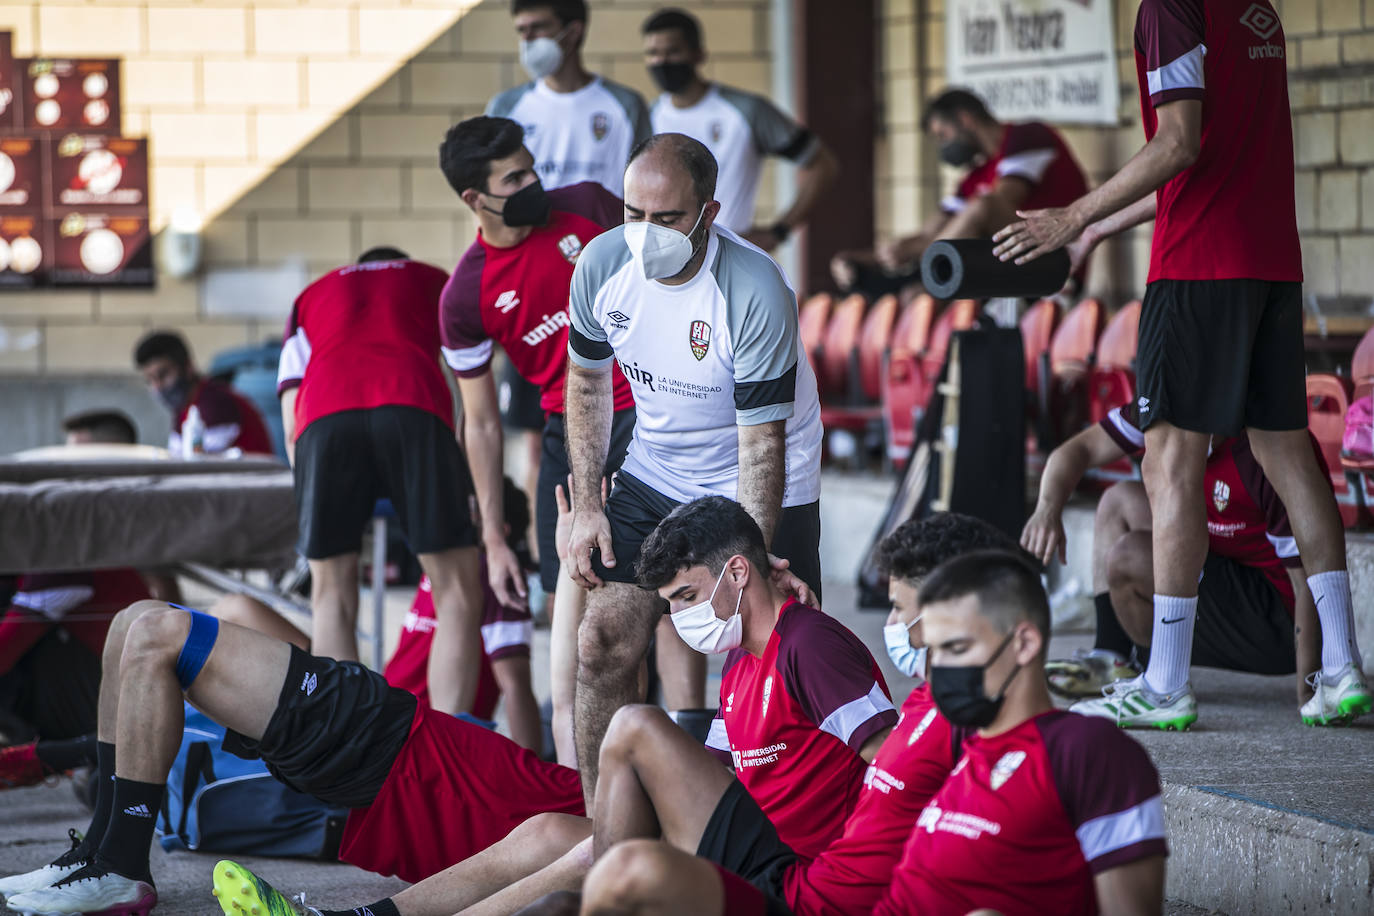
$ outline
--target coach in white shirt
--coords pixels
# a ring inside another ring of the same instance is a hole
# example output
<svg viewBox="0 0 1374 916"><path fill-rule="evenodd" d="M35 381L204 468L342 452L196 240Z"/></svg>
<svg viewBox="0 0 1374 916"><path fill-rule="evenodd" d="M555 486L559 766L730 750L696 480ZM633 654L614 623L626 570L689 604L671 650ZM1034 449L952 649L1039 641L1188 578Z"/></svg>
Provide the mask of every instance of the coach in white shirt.
<svg viewBox="0 0 1374 916"><path fill-rule="evenodd" d="M585 181L596 181L619 198L623 198L623 171L631 150L651 133L649 113L643 98L634 90L585 70L580 52L589 26L586 0L513 0L511 7L514 26L520 40L520 62L533 80L496 96L487 104L486 115L513 119L524 127L524 143L536 160L535 169L546 191Z"/></svg>
<svg viewBox="0 0 1374 916"><path fill-rule="evenodd" d="M782 112L765 97L702 79L699 69L706 59L698 18L682 9L670 8L653 13L643 24L645 61L652 79L664 92L654 103L651 114L654 133L678 132L704 143L716 159L719 167L718 194L720 212L716 222L769 252L807 221L822 194L832 185L839 171L838 160L818 136ZM755 204L763 158L774 155L799 165L796 198L782 214L756 225Z"/></svg>
<svg viewBox="0 0 1374 916"><path fill-rule="evenodd" d="M595 790L599 747L611 717L620 706L640 700L638 672L663 606L656 594L638 587L634 565L641 543L677 505L714 493L738 500L758 522L775 555L790 562L791 582L819 593L819 463L822 434L815 378L800 346L796 298L778 266L767 254L716 223L722 205L715 200L716 162L704 145L682 134L658 134L637 148L625 173L625 222L589 242L578 259L571 284L568 382L565 388L566 436L573 479L573 518L568 550L569 573L590 591L580 634L574 725L579 764L588 800ZM637 425L626 458L603 506L600 485L609 440L612 400L610 365L614 358L633 385ZM718 584L719 595L699 595L727 612L742 585ZM731 638L729 626L698 651L723 651Z"/></svg>

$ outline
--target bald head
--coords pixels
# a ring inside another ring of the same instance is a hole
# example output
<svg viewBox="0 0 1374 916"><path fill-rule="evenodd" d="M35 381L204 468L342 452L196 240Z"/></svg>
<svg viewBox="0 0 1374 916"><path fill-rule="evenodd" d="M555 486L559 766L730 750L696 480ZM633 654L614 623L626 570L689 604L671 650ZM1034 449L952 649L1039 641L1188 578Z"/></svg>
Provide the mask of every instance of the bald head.
<svg viewBox="0 0 1374 916"><path fill-rule="evenodd" d="M626 171L627 184L634 178L642 182L663 183L674 185L689 185L698 209L705 203L714 199L718 169L717 162L709 150L699 141L679 133L664 133L654 135L643 141L632 151Z"/></svg>

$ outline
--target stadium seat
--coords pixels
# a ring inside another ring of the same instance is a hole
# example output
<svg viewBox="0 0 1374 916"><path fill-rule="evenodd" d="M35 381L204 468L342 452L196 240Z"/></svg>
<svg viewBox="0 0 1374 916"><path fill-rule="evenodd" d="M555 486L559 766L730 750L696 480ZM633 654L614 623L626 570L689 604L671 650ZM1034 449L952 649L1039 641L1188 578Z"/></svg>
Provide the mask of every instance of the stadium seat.
<svg viewBox="0 0 1374 916"><path fill-rule="evenodd" d="M932 322L936 300L922 293L911 303L898 326L887 370L884 374L883 406L887 436L887 456L898 468L904 464L914 442L916 422L929 401L947 353L952 333L972 327L978 315L979 305L975 300L959 300L951 304ZM922 342L920 328L929 328ZM919 343L921 349L909 349Z"/></svg>
<svg viewBox="0 0 1374 916"><path fill-rule="evenodd" d="M1048 399L1047 390L1050 374L1049 355L1050 345L1060 321L1060 305L1052 299L1042 299L1028 309L1019 322L1023 343L1025 366L1025 393L1027 419L1031 433L1028 439L1028 453L1048 453L1052 439L1047 423L1047 411L1040 406ZM1042 378L1046 389L1042 393Z"/></svg>
<svg viewBox="0 0 1374 916"><path fill-rule="evenodd" d="M896 296L890 294L880 298L869 308L861 326L857 347L850 351L846 386L836 401L844 402L822 405L821 422L826 429L841 428L856 431L872 429L876 433L882 422L882 410L880 406L882 369L887 360L898 304Z"/></svg>
<svg viewBox="0 0 1374 916"><path fill-rule="evenodd" d="M1045 416L1050 439L1046 446L1053 448L1087 426L1090 415L1090 374L1095 366L1098 340L1102 333L1105 319L1105 308L1097 299L1085 299L1069 311L1052 338L1049 350L1050 377L1042 380L1042 389L1039 407Z"/></svg>
<svg viewBox="0 0 1374 916"><path fill-rule="evenodd" d="M1349 380L1330 374L1310 374L1306 381L1309 430L1317 441L1330 476L1343 523L1347 528L1359 526L1366 518L1359 480L1362 462L1343 459L1341 449L1345 426L1345 416L1351 400L1352 385Z"/></svg>
<svg viewBox="0 0 1374 916"><path fill-rule="evenodd" d="M1138 326L1140 314L1140 301L1136 300L1120 308L1108 323L1098 342L1096 362L1090 373L1089 390L1089 422L1100 422L1112 408L1126 404L1135 397L1135 380L1134 365L1138 342Z"/></svg>
<svg viewBox="0 0 1374 916"><path fill-rule="evenodd" d="M844 400L849 381L852 356L857 347L861 329L868 304L866 298L859 294L852 294L834 306L818 355L818 382L822 402L840 402Z"/></svg>
<svg viewBox="0 0 1374 916"><path fill-rule="evenodd" d="M799 331L803 346L814 372L819 373L819 361L818 356L834 305L834 299L830 294L822 293L811 296L800 308L799 321Z"/></svg>

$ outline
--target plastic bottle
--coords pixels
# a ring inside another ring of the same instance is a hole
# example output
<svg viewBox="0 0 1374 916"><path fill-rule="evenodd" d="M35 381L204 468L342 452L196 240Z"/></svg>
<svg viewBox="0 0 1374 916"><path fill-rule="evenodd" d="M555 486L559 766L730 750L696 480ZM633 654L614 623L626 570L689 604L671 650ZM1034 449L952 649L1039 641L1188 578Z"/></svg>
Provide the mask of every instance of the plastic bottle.
<svg viewBox="0 0 1374 916"><path fill-rule="evenodd" d="M181 430L182 457L188 459L195 457L204 453L204 438L206 427L198 407L193 405L188 408L187 415Z"/></svg>

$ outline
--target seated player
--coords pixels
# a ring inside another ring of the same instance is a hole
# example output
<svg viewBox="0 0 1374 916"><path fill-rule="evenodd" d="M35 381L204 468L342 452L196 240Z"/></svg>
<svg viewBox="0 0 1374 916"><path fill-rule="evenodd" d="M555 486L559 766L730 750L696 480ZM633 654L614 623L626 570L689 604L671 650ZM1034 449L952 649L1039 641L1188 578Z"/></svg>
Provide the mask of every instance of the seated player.
<svg viewBox="0 0 1374 916"><path fill-rule="evenodd" d="M94 816L84 838L55 862L27 874L0 879L0 892L11 909L38 914L145 914L158 900L149 867L149 848L168 770L181 740L184 699L234 732L225 745L244 755L259 754L282 783L333 805L351 807L339 858L369 870L416 881L485 849L535 813L553 811L579 815L584 809L578 772L544 762L505 737L418 704L415 697L358 664L315 657L285 642L199 612L146 600L117 615L106 641L98 720L99 782ZM515 878L498 871L494 889ZM520 866L507 855L497 866Z"/></svg>
<svg viewBox="0 0 1374 916"><path fill-rule="evenodd" d="M642 582L668 600L676 630L699 651L728 652L721 687L721 707L705 749L656 707L629 706L617 713L602 749L603 779L597 790L597 814L611 830L657 822L669 836L693 822L699 838L714 805L712 842L735 843L730 814L744 805L777 825L777 834L805 857L815 857L837 837L862 788L864 771L897 719L875 661L858 639L835 620L782 594L772 582L761 530L739 503L714 495L685 504L666 517L644 543L636 565ZM489 910L507 912L550 892L577 889L590 864L592 820L548 815L529 821L488 851L396 896L367 906L377 916L446 916L483 900ZM492 883L490 866L500 859L530 861L549 836L563 837L566 854L493 897L477 891ZM255 881L241 908L285 906L285 897ZM237 865L226 882L217 867L216 880L230 890L243 887Z"/></svg>
<svg viewBox="0 0 1374 916"><path fill-rule="evenodd" d="M883 743L865 775L857 801L839 836L811 861L782 843L775 828L754 803L712 785L690 800L696 825L675 817L673 833L665 825L661 842L631 837L657 837L625 814L649 802L660 824L659 806L678 802L680 775L665 750L663 761L632 760L633 774L612 767L613 756L604 751L597 807L620 811L617 820L597 821L599 847L611 847L603 874L616 875L614 884L589 891L588 903L627 912L690 912L694 914L790 912L799 916L868 913L885 891L913 822L956 764L958 737L935 709L924 682L908 694L899 723ZM942 514L903 524L880 544L880 564L889 571L892 609L884 635L892 662L907 676L924 677L925 666L916 595L922 579L941 562L969 551L992 547L1014 548L1009 537L981 520L956 514ZM636 757L659 754L657 742L648 742ZM608 790L623 793L618 799L602 798ZM728 826L728 842L720 833Z"/></svg>
<svg viewBox="0 0 1374 916"><path fill-rule="evenodd" d="M1326 609L1315 604L1284 506L1251 452L1246 435L1215 440L1204 470L1209 546L1193 633L1154 619L1150 506L1139 482L1119 483L1105 494L1098 507L1094 533L1094 585L1098 624L1095 650L1049 666L1051 688L1066 696L1093 697L1107 690L1111 695L1077 703L1075 711L1108 717L1127 727L1187 728L1198 718L1188 676L1190 664L1272 675L1297 672L1300 716L1308 725L1338 724L1370 711L1371 698L1362 675L1349 600ZM1022 535L1022 545L1046 562L1065 552L1061 510L1086 469L1143 452L1145 439L1135 423L1134 407L1114 409L1103 422L1075 436L1052 453L1043 476L1038 504ZM1133 644L1150 647L1149 663L1141 679L1127 664ZM1302 677L1320 664L1319 674Z"/></svg>
<svg viewBox="0 0 1374 916"><path fill-rule="evenodd" d="M1015 555L988 551L964 555L938 568L924 581L918 596L929 653L930 691L942 715L955 727L978 730L963 741L961 761L916 821L886 895L874 911L876 916L965 914L984 907L1007 916L1158 914L1162 912L1166 848L1163 804L1158 776L1145 750L1109 722L1053 709L1043 675L1050 620L1048 602L1037 571Z"/></svg>

